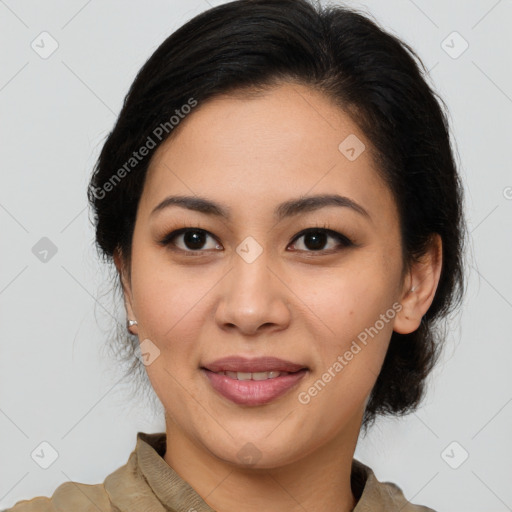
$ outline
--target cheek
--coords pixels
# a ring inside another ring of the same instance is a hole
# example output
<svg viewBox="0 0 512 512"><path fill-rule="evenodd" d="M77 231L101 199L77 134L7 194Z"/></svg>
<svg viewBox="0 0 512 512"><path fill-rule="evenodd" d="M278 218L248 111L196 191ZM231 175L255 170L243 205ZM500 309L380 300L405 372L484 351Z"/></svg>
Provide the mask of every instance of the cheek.
<svg viewBox="0 0 512 512"><path fill-rule="evenodd" d="M309 324L307 328L314 341L315 378L312 387L300 389L307 394L302 396L305 402L311 399L311 406L322 410L331 407L332 403L341 403L336 413L339 417L351 414L362 405L365 397L371 390L379 373L388 348L396 312L394 307L396 269L385 268L382 263L385 259L374 253L370 258L361 258L344 268L338 267L328 274L299 280L297 294L307 306L304 311L304 316Z"/></svg>
<svg viewBox="0 0 512 512"><path fill-rule="evenodd" d="M346 342L357 337L360 333L373 326L378 320L393 304L395 288L393 281L393 272L384 268L378 264L380 258L361 259L352 265L330 269L324 269L320 272L312 273L308 276L303 274L300 278L294 280L294 292L300 300L298 304L304 311L305 318L314 324L319 336L342 348ZM385 328L379 325L381 330L392 332L388 321Z"/></svg>
<svg viewBox="0 0 512 512"><path fill-rule="evenodd" d="M299 390L298 402L316 412L310 415L326 418L320 426L314 421L307 428L320 429L327 438L335 433L341 424L349 418L355 418L362 410L366 398L375 384L387 351L392 332L393 320L396 312L386 294L387 289L384 285L377 286L375 282L362 284L360 280L347 279L341 282L327 293L319 295L311 308L319 313L319 319L313 316L309 327L314 343L314 371L309 382Z"/></svg>
<svg viewBox="0 0 512 512"><path fill-rule="evenodd" d="M193 410L195 402L189 399L196 393L197 382L193 379L196 369L199 364L197 342L201 337L201 330L207 314L204 297L212 285L198 279L188 279L181 269L141 258L133 261L132 270L132 289L139 325L139 340L149 339L159 349L159 356L145 368L154 391L161 401L170 417L174 419L182 416L184 422L187 417L186 411Z"/></svg>
<svg viewBox="0 0 512 512"><path fill-rule="evenodd" d="M161 351L171 351L177 342L181 345L178 354L187 354L187 347L191 346L198 335L201 323L206 318L205 303L204 298L212 286L211 280L186 277L187 273L175 266L162 262L162 258L156 258L146 257L142 254L133 258L132 269L132 290L135 310L139 324L140 335L153 341Z"/></svg>

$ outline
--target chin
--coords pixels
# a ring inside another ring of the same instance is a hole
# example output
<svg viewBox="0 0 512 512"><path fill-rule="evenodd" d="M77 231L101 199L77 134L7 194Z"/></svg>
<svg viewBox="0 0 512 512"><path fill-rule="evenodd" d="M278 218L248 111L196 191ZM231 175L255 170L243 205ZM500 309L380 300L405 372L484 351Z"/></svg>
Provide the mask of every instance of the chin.
<svg viewBox="0 0 512 512"><path fill-rule="evenodd" d="M298 443L294 441L293 446L287 446L286 438L291 440L294 436L286 436L285 440L281 437L270 440L268 437L259 439L254 436L252 437L246 434L235 441L231 438L224 442L213 445L210 437L206 443L210 452L217 458L240 469L269 469L283 466L292 463L301 458L302 453L298 451Z"/></svg>

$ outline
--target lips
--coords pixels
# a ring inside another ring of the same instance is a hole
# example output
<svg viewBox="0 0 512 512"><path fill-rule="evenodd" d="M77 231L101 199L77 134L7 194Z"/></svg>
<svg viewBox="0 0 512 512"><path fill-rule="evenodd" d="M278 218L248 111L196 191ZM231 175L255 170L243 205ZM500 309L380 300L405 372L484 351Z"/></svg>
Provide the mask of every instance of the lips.
<svg viewBox="0 0 512 512"><path fill-rule="evenodd" d="M211 388L228 400L238 405L251 406L260 406L270 403L285 395L295 388L308 372L308 368L300 364L273 357L264 357L249 359L237 356L229 356L206 364L200 368Z"/></svg>
<svg viewBox="0 0 512 512"><path fill-rule="evenodd" d="M263 380L240 380L232 378L226 375L213 372L206 369L200 369L212 389L233 403L246 406L261 406L270 403L287 394L298 385L303 378L308 374L306 369L276 377Z"/></svg>
<svg viewBox="0 0 512 512"><path fill-rule="evenodd" d="M233 372L249 373L270 372L272 371L293 373L308 368L304 365L281 359L273 357L262 357L250 359L238 356L230 356L202 365L203 368L215 373L228 371Z"/></svg>

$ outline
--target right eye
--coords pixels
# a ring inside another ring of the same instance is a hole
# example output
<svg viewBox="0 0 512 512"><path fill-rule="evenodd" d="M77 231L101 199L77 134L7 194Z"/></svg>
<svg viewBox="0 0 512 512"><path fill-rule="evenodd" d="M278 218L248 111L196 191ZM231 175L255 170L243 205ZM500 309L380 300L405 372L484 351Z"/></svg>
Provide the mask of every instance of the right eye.
<svg viewBox="0 0 512 512"><path fill-rule="evenodd" d="M173 231L168 234L158 243L173 250L177 250L189 253L194 253L201 252L205 250L222 249L222 247L209 232L199 228L190 228L186 227ZM204 246L209 236L213 241L210 246L205 248ZM178 247L180 243L182 247Z"/></svg>

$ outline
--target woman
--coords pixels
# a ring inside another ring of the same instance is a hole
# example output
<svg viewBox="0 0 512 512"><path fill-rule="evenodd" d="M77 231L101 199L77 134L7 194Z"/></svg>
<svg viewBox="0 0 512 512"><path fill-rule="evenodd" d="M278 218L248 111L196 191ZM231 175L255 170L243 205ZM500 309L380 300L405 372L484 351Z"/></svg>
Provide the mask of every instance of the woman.
<svg viewBox="0 0 512 512"><path fill-rule="evenodd" d="M438 357L443 340L435 326L459 303L463 289L462 251L465 231L460 180L453 159L446 119L437 97L425 81L413 51L365 17L344 7L319 7L302 0L240 0L215 7L195 17L165 40L141 69L128 94L116 124L105 143L91 179L88 196L95 214L96 240L101 253L115 265L123 292L129 335L139 349L139 360L165 409L166 433L138 433L136 446L127 463L96 486L65 482L51 496L17 502L12 511L86 510L267 511L416 511L433 509L410 503L396 484L379 482L370 468L353 458L360 429L367 430L379 415L403 415L419 406L427 377Z"/></svg>

